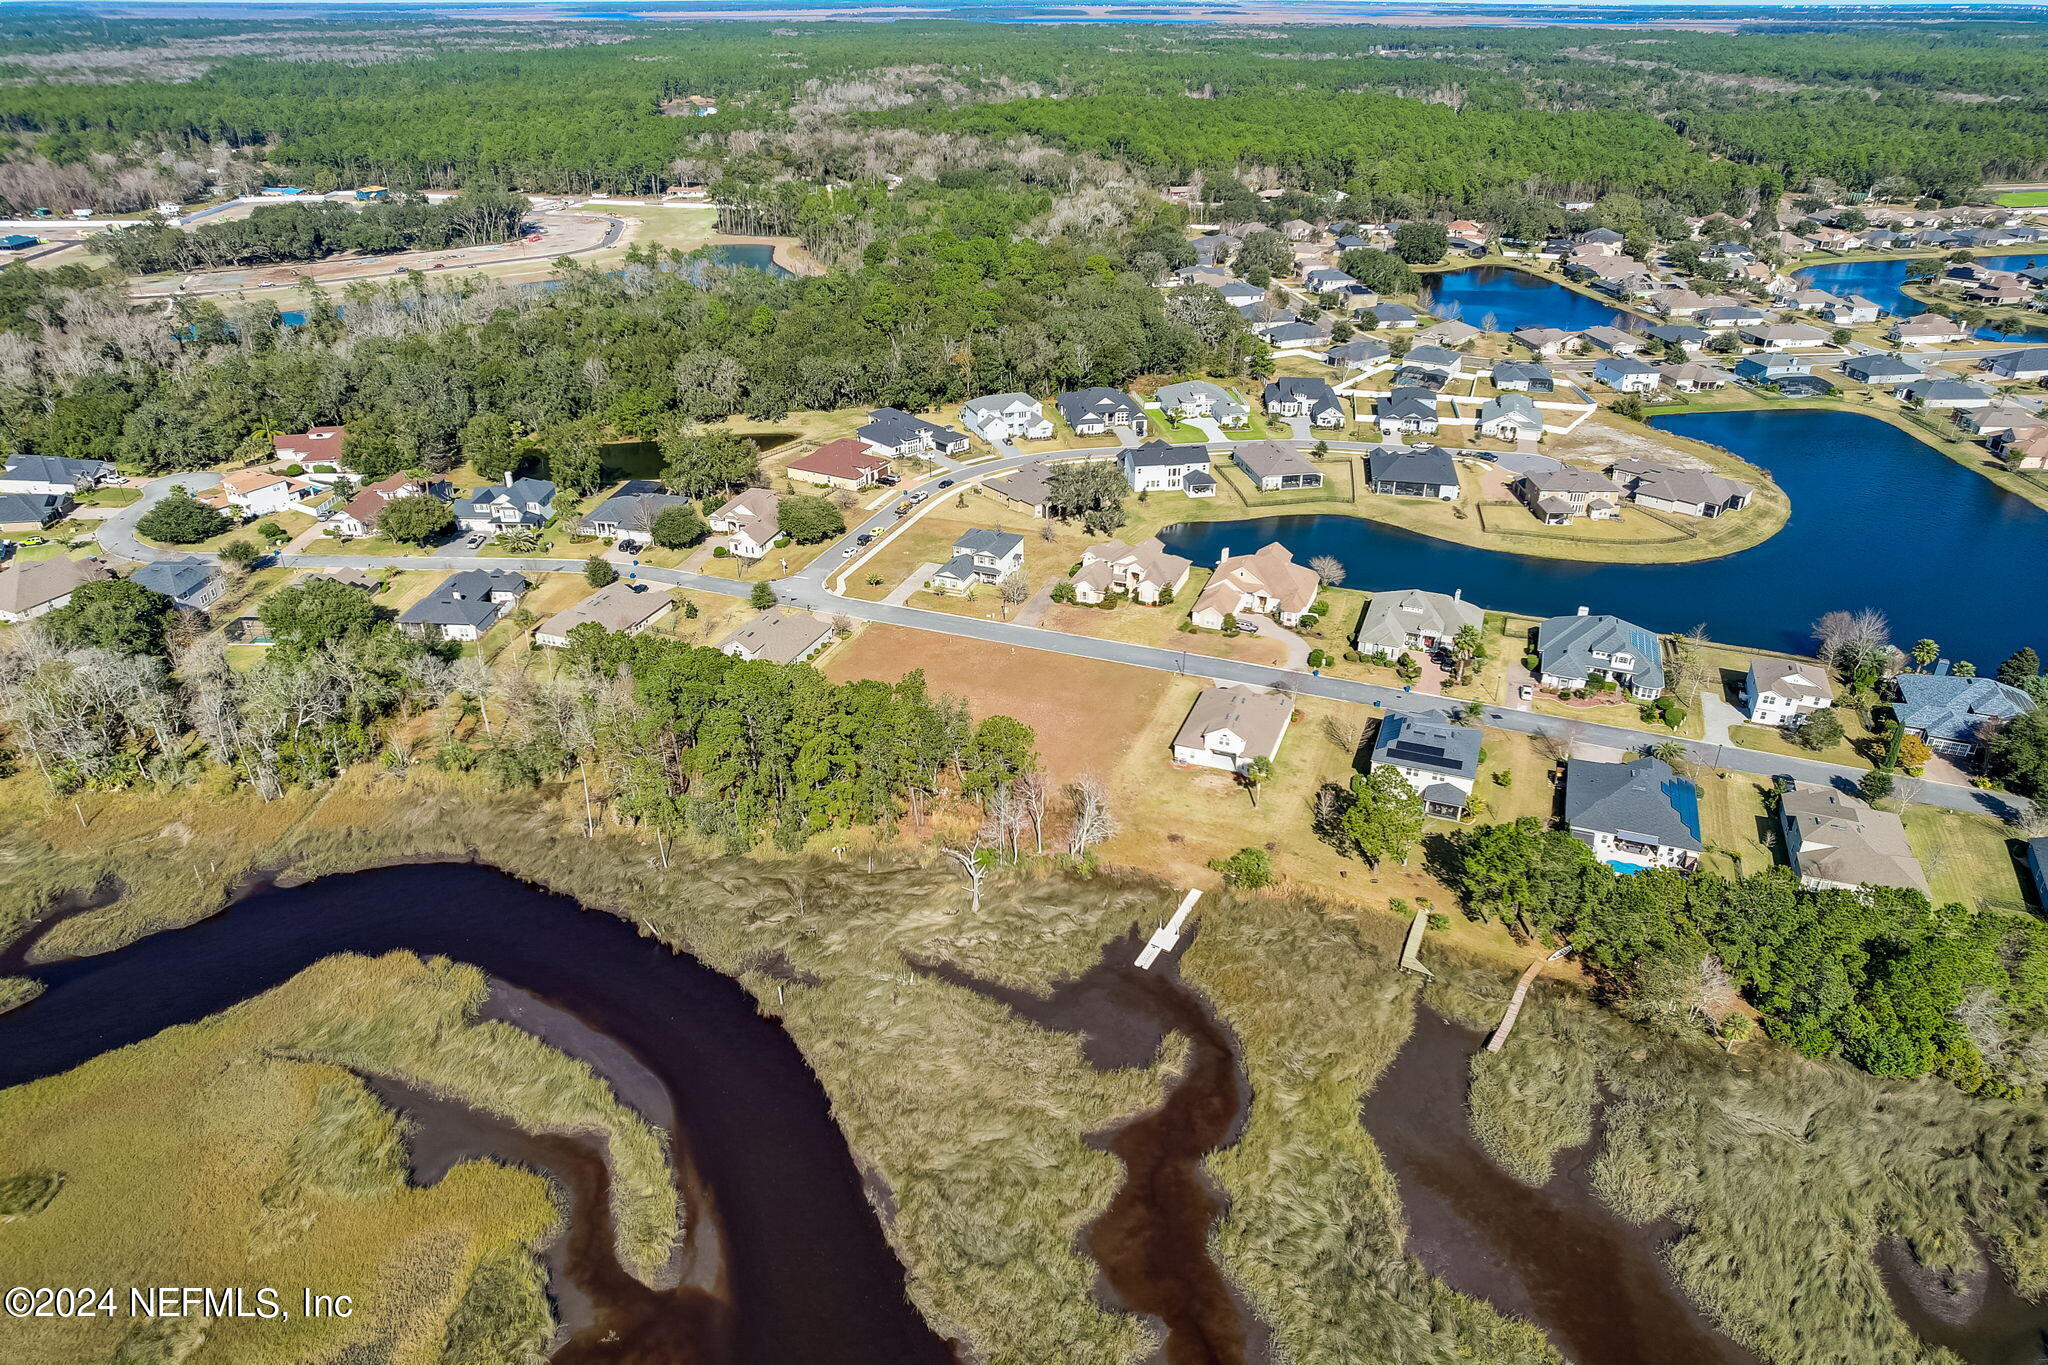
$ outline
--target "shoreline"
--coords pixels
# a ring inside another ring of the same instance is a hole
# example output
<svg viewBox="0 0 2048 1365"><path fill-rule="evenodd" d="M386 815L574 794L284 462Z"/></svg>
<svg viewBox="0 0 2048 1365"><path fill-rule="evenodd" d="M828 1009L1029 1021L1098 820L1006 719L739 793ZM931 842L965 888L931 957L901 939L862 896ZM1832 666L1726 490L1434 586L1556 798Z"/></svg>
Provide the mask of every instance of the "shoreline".
<svg viewBox="0 0 2048 1365"><path fill-rule="evenodd" d="M808 277L821 276L828 273L825 267L811 256L797 237L744 234L713 233L702 245L713 247L725 246L762 245L771 246L773 262L796 277Z"/></svg>

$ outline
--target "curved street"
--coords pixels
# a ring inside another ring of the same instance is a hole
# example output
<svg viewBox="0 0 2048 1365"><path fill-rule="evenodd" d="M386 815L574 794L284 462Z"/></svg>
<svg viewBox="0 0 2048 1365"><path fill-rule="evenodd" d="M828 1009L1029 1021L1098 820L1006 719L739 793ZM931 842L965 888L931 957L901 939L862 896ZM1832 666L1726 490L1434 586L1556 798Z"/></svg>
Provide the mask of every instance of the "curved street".
<svg viewBox="0 0 2048 1365"><path fill-rule="evenodd" d="M975 640L1352 703L1379 713L1417 714L1461 709L1470 704L1461 699L1198 654L850 597L833 586L938 502L929 500L905 519L895 517L893 497L804 568L772 583L780 602L822 614ZM444 572L515 567L534 573L580 573L584 560L547 557L432 555L403 557L338 554L280 554L267 562L305 570L401 568ZM1862 770L1815 760L1764 753L1714 741L1677 739L1693 762L1705 767L1767 778L1785 776L1820 783L1854 783ZM1639 749L1650 736L1646 732L1536 713L1498 704L1482 704L1481 725L1619 749ZM145 485L143 498L106 521L100 541L108 551L132 559L148 561L184 554L145 545L133 528L148 507L178 486L198 492L216 485L219 475L203 472L164 476ZM2008 818L2027 808L2024 798L1952 783L1911 778L1900 784L1900 795L1913 803ZM963 465L948 460L925 484L952 478L949 493L1032 463L1114 458L1119 448L1101 447L998 457ZM614 560L640 580L744 599L755 585L721 577L643 565L614 554ZM864 531L875 536L863 553L842 557ZM1332 449L1356 452L1374 449L1374 443L1331 442Z"/></svg>

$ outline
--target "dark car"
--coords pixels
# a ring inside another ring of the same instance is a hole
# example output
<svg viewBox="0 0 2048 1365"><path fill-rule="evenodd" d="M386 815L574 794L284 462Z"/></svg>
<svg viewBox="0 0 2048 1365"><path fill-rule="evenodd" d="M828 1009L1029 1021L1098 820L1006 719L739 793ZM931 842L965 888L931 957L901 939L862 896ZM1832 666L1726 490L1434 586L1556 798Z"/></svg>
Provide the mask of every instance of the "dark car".
<svg viewBox="0 0 2048 1365"><path fill-rule="evenodd" d="M953 486L955 481L951 479L947 479L941 481L937 486L942 489Z"/></svg>

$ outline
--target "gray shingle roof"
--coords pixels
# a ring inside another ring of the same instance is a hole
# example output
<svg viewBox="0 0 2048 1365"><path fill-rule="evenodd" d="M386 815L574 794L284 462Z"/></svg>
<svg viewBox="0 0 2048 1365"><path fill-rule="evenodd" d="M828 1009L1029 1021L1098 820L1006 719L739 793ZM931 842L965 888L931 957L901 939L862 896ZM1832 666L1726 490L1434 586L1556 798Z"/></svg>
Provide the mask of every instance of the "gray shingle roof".
<svg viewBox="0 0 2048 1365"><path fill-rule="evenodd" d="M1660 760L1645 756L1626 763L1604 763L1575 759L1567 764L1563 812L1569 826L1697 852L1702 851L1697 789Z"/></svg>
<svg viewBox="0 0 2048 1365"><path fill-rule="evenodd" d="M193 556L180 559L154 561L139 568L131 576L131 582L179 602L202 589L215 578L219 571L214 565Z"/></svg>
<svg viewBox="0 0 2048 1365"><path fill-rule="evenodd" d="M1375 592L1362 614L1353 644L1362 652L1397 653L1407 645L1408 636L1419 633L1453 637L1462 626L1483 627L1484 615L1480 608L1457 597L1420 588Z"/></svg>
<svg viewBox="0 0 2048 1365"><path fill-rule="evenodd" d="M494 620L501 608L489 600L493 592L522 593L526 587L525 579L517 573L501 571L465 570L451 574L427 596L399 616L401 625L465 625L480 628Z"/></svg>
<svg viewBox="0 0 2048 1365"><path fill-rule="evenodd" d="M1130 421L1142 420L1142 409L1135 399L1121 391L1104 386L1060 393L1056 401L1057 410L1072 425L1091 420L1111 420L1117 413L1127 414Z"/></svg>
<svg viewBox="0 0 2048 1365"><path fill-rule="evenodd" d="M76 459L25 454L7 457L1 478L29 481L67 483L91 482L114 473L114 465L106 461Z"/></svg>
<svg viewBox="0 0 2048 1365"><path fill-rule="evenodd" d="M45 527L60 515L66 503L66 495L35 493L0 493L0 524L34 523Z"/></svg>
<svg viewBox="0 0 2048 1365"><path fill-rule="evenodd" d="M1444 776L1475 779L1479 768L1482 733L1476 729L1398 713L1388 715L1379 725L1371 758L1373 768L1384 764ZM1461 804L1465 793L1453 788L1454 798Z"/></svg>
<svg viewBox="0 0 2048 1365"><path fill-rule="evenodd" d="M1980 726L2034 710L2034 702L2027 694L1993 678L1904 673L1894 680L1902 698L1894 711L1898 719L1907 729L1922 732L1930 737L1974 744Z"/></svg>
<svg viewBox="0 0 2048 1365"><path fill-rule="evenodd" d="M1374 484L1388 483L1417 484L1458 487L1459 478L1453 457L1440 447L1432 445L1413 449L1391 450L1382 448L1374 450L1369 457L1369 479Z"/></svg>
<svg viewBox="0 0 2048 1365"><path fill-rule="evenodd" d="M1555 617L1542 621L1537 628L1538 650L1543 673L1562 678L1584 678L1595 672L1615 671L1599 657L1624 653L1633 657L1633 666L1623 670L1644 690L1663 688L1665 677L1659 638L1650 631L1612 615L1588 614Z"/></svg>

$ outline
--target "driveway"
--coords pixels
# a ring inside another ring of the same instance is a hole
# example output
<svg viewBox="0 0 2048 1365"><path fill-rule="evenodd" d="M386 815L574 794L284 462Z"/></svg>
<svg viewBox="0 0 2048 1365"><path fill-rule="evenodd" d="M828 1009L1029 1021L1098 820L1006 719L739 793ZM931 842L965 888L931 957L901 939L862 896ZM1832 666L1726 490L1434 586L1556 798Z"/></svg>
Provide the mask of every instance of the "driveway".
<svg viewBox="0 0 2048 1365"><path fill-rule="evenodd" d="M143 485L143 495L138 501L118 510L103 523L98 534L99 544L107 553L121 558L145 562L181 556L188 552L177 548L161 549L145 544L134 528L148 510L178 486L192 493L204 492L218 485L221 476L211 471L194 471L160 477Z"/></svg>

